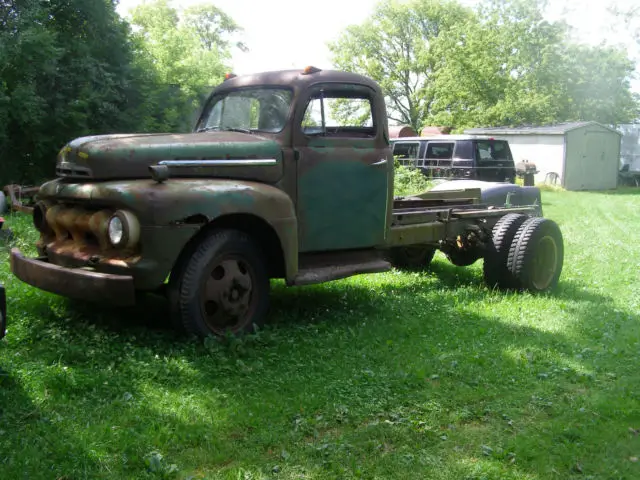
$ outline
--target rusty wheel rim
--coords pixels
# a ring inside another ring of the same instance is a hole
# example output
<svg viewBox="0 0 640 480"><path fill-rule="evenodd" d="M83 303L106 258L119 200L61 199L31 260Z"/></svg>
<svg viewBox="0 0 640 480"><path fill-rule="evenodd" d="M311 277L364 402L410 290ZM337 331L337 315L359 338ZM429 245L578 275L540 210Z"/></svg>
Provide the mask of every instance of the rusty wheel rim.
<svg viewBox="0 0 640 480"><path fill-rule="evenodd" d="M234 333L242 329L251 316L253 309L253 290L255 282L255 276L248 263L242 258L235 256L226 256L217 260L210 266L209 274L204 280L201 295L201 305L203 316L207 325L214 333L221 334L229 331Z"/></svg>
<svg viewBox="0 0 640 480"><path fill-rule="evenodd" d="M556 242L552 236L544 236L538 243L538 251L533 261L533 269L532 282L536 289L543 290L549 287L556 273L558 261L558 248Z"/></svg>

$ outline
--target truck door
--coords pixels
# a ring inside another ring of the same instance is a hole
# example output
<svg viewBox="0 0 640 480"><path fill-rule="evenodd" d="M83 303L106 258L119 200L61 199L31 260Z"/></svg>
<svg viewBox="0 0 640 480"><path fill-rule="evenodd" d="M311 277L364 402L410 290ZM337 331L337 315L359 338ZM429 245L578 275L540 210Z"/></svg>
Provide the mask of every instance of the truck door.
<svg viewBox="0 0 640 480"><path fill-rule="evenodd" d="M392 156L386 131L386 118L384 108L376 103L381 101L372 89L363 85L334 83L313 86L301 100L294 119L293 142L297 160L297 203L299 251L305 252L365 248L383 244L393 199L392 184Z"/></svg>

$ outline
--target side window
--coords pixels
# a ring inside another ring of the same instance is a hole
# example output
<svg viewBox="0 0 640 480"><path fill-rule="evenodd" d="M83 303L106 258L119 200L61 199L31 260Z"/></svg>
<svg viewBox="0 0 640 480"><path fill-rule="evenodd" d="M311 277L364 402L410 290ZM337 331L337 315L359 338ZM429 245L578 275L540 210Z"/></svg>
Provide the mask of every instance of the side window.
<svg viewBox="0 0 640 480"><path fill-rule="evenodd" d="M453 143L429 143L427 149L427 153L426 157L429 159L436 159L440 160L442 159L446 159L450 160L453 155Z"/></svg>
<svg viewBox="0 0 640 480"><path fill-rule="evenodd" d="M307 105L302 122L301 127L305 135L320 135L328 137L374 137L376 132L374 122L372 101L368 96L356 94L349 92L329 91L313 96Z"/></svg>
<svg viewBox="0 0 640 480"><path fill-rule="evenodd" d="M426 153L425 166L443 166L450 165L453 155L454 143L429 142Z"/></svg>
<svg viewBox="0 0 640 480"><path fill-rule="evenodd" d="M397 157L400 164L403 165L415 165L417 159L419 147L419 143L415 142L397 142L394 143L393 152L394 157Z"/></svg>
<svg viewBox="0 0 640 480"><path fill-rule="evenodd" d="M455 158L459 159L472 160L473 158L473 150L474 146L472 141L468 140L462 140L457 142L454 150L454 154Z"/></svg>

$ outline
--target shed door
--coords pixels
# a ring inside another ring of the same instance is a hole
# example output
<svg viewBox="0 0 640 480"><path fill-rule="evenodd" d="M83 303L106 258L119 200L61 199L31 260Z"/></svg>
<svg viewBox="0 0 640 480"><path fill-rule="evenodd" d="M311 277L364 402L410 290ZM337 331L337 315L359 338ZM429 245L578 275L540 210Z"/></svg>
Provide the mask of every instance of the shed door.
<svg viewBox="0 0 640 480"><path fill-rule="evenodd" d="M608 146L609 136L608 132L588 131L587 130L583 144L584 149L581 163L580 176L580 189L589 190L605 189L615 187L615 184L611 185L611 181L609 172L611 171L610 164L611 159L608 154Z"/></svg>

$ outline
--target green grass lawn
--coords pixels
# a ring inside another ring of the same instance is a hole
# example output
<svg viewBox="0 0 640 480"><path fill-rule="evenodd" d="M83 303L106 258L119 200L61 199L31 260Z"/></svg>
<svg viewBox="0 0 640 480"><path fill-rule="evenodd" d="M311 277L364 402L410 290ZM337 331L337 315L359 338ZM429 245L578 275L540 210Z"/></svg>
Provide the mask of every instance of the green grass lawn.
<svg viewBox="0 0 640 480"><path fill-rule="evenodd" d="M332 478L405 479L640 479L640 190L615 193L543 192L545 215L559 222L566 240L565 268L557 293L539 297L491 292L482 285L480 261L471 268L454 268L439 253L431 269L422 273L389 273L356 277L319 286L291 289L275 283L270 326L241 341L200 342L174 338L167 326L166 307L160 300L131 310L112 310L71 302L26 286L9 275L6 248L0 247L0 281L7 286L10 320L7 337L0 343L0 479L162 478L283 479ZM19 235L13 243L31 254L35 234L24 217L7 219Z"/></svg>

